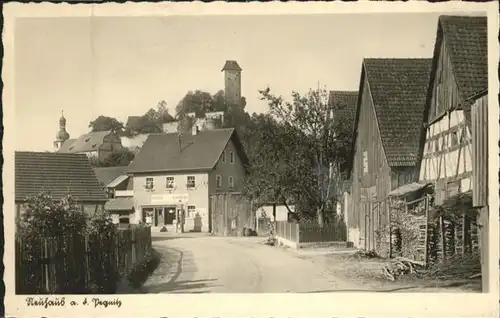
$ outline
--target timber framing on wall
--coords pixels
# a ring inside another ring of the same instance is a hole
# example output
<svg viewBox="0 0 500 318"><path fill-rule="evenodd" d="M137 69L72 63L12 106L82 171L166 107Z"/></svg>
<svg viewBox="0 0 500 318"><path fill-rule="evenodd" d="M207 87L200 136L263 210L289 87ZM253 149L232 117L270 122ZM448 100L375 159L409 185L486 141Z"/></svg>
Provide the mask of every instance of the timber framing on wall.
<svg viewBox="0 0 500 318"><path fill-rule="evenodd" d="M419 181L431 182L435 183L436 197L436 203L440 204L447 197L458 191L462 193L473 190L473 138L471 114L471 106L475 98L479 98L477 94L487 88L487 22L486 17L442 16L439 19L432 65L426 114L426 137L421 147L422 159Z"/></svg>

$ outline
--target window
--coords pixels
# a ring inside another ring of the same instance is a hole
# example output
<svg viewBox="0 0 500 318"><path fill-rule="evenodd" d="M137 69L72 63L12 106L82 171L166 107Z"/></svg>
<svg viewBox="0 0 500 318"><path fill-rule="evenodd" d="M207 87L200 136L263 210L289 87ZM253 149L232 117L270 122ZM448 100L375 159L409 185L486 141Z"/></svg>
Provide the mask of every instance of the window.
<svg viewBox="0 0 500 318"><path fill-rule="evenodd" d="M186 187L189 188L194 188L196 184L195 181L195 176L187 176L187 183Z"/></svg>
<svg viewBox="0 0 500 318"><path fill-rule="evenodd" d="M226 159L226 155L225 151L223 151L221 157L222 162L225 163Z"/></svg>
<svg viewBox="0 0 500 318"><path fill-rule="evenodd" d="M171 189L173 189L175 186L174 180L175 181L174 177L166 177L166 188Z"/></svg>
<svg viewBox="0 0 500 318"><path fill-rule="evenodd" d="M233 164L234 164L234 153L232 150L230 153L230 163Z"/></svg>
<svg viewBox="0 0 500 318"><path fill-rule="evenodd" d="M221 177L222 176L218 175L216 177L216 188L221 188L222 184L221 186Z"/></svg>
<svg viewBox="0 0 500 318"><path fill-rule="evenodd" d="M229 185L229 189L233 189L234 187L234 180L232 176L229 176L228 181Z"/></svg>
<svg viewBox="0 0 500 318"><path fill-rule="evenodd" d="M363 153L363 170L364 174L367 174L368 172L368 153L369 152L365 151Z"/></svg>
<svg viewBox="0 0 500 318"><path fill-rule="evenodd" d="M154 179L151 177L147 177L146 179L146 183L145 188L148 190L153 190L154 188Z"/></svg>
<svg viewBox="0 0 500 318"><path fill-rule="evenodd" d="M195 215L196 211L196 209L194 205L188 205L187 209L187 213L186 217L191 217Z"/></svg>

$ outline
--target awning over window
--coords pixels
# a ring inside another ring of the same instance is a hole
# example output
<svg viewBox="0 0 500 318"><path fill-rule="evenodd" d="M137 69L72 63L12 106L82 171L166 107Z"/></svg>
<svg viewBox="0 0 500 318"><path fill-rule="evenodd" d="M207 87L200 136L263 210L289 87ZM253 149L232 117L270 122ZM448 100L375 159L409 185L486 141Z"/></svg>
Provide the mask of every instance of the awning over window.
<svg viewBox="0 0 500 318"><path fill-rule="evenodd" d="M120 175L109 183L106 187L109 188L113 188L119 185L123 182L129 178L129 176L127 175Z"/></svg>
<svg viewBox="0 0 500 318"><path fill-rule="evenodd" d="M419 183L415 182L413 183L407 184L393 190L389 193L389 196L403 196L423 189L432 184L430 183Z"/></svg>
<svg viewBox="0 0 500 318"><path fill-rule="evenodd" d="M133 197L118 197L120 198L116 198L108 200L105 205L105 210L118 212L119 211L132 211L134 208L134 204Z"/></svg>

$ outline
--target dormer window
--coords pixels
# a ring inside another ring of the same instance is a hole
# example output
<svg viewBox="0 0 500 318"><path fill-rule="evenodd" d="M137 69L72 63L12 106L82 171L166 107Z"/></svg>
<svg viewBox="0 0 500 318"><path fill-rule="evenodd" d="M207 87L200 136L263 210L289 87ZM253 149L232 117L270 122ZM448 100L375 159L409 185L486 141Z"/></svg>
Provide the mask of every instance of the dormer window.
<svg viewBox="0 0 500 318"><path fill-rule="evenodd" d="M230 163L233 164L234 164L234 153L232 150L230 153Z"/></svg>

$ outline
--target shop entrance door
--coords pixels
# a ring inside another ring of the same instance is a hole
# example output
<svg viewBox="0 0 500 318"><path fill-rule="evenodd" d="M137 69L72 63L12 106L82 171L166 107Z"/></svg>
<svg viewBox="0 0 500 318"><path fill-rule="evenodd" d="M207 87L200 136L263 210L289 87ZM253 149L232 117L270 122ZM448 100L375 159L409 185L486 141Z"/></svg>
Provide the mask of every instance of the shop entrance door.
<svg viewBox="0 0 500 318"><path fill-rule="evenodd" d="M163 207L158 207L160 208L155 208L155 226L162 226L166 224L165 222L165 218L164 209Z"/></svg>
<svg viewBox="0 0 500 318"><path fill-rule="evenodd" d="M171 225L175 222L173 222L176 218L176 207L174 206L168 206L170 207L165 207L165 225Z"/></svg>

